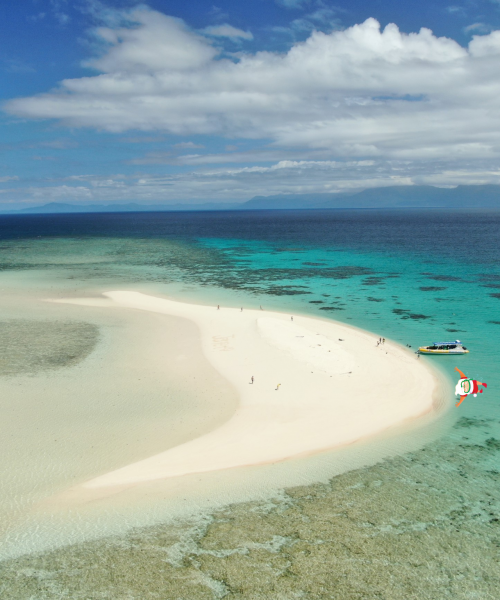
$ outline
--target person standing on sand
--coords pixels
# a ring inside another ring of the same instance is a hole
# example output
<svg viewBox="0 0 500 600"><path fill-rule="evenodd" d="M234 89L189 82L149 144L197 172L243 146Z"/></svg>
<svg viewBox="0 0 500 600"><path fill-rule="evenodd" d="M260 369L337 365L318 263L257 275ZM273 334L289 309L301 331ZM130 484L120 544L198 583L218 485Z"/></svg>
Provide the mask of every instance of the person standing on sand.
<svg viewBox="0 0 500 600"><path fill-rule="evenodd" d="M243 311L243 307L241 307L241 313Z"/></svg>
<svg viewBox="0 0 500 600"><path fill-rule="evenodd" d="M254 377L252 374L251 379L251 384L255 383L254 382Z"/></svg>
<svg viewBox="0 0 500 600"><path fill-rule="evenodd" d="M281 385L280 383L278 384L277 385L276 391L279 391L279 389Z"/></svg>
<svg viewBox="0 0 500 600"><path fill-rule="evenodd" d="M293 323L293 316L291 316L291 320Z"/></svg>
<svg viewBox="0 0 500 600"><path fill-rule="evenodd" d="M217 310L220 310L220 305L217 305Z"/></svg>

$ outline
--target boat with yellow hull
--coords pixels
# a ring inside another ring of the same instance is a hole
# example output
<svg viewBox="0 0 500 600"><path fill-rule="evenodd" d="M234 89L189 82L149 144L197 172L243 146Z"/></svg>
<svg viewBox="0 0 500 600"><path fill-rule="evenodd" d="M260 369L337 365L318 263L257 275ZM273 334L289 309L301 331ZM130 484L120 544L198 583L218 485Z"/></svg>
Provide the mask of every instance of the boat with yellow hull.
<svg viewBox="0 0 500 600"><path fill-rule="evenodd" d="M459 339L453 342L434 342L432 346L427 346L419 347L418 352L419 354L440 355L458 355L465 354L469 353L469 350L463 346Z"/></svg>

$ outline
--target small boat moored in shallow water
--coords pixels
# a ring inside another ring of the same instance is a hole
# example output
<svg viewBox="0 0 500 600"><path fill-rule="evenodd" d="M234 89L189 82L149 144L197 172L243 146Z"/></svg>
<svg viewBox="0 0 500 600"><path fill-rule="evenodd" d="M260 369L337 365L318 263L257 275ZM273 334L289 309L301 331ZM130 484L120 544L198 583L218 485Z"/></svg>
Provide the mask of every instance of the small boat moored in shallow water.
<svg viewBox="0 0 500 600"><path fill-rule="evenodd" d="M459 339L453 342L434 342L432 346L427 346L419 347L418 352L420 354L449 355L464 354L469 353L469 350L463 346Z"/></svg>

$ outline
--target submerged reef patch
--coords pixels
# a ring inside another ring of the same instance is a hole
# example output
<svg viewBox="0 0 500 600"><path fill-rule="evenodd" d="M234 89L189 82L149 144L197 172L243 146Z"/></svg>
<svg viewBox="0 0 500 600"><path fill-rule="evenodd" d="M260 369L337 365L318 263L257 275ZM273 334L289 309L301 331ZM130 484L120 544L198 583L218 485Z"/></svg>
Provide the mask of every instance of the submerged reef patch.
<svg viewBox="0 0 500 600"><path fill-rule="evenodd" d="M278 296L287 296L302 295L311 294L311 292L299 289L295 289L287 286L273 286L268 288L264 288L259 292L266 294Z"/></svg>
<svg viewBox="0 0 500 600"><path fill-rule="evenodd" d="M396 308L391 310L393 313L399 315L401 319L406 319L423 320L433 318L431 316L418 313L412 313L410 310L406 309L398 309Z"/></svg>
<svg viewBox="0 0 500 600"><path fill-rule="evenodd" d="M361 284L361 285L366 286L373 286L377 285L386 284L385 283L384 277L377 276L373 276L365 279Z"/></svg>
<svg viewBox="0 0 500 600"><path fill-rule="evenodd" d="M11 376L33 374L53 369L73 366L77 364L89 355L97 343L99 336L99 328L92 323L72 321L41 321L25 319L0 320L0 376Z"/></svg>
<svg viewBox="0 0 500 600"><path fill-rule="evenodd" d="M425 272L421 274L425 276L429 279L431 279L437 281L446 281L450 282L457 281L461 281L463 280L459 277L447 275L428 273L429 272Z"/></svg>

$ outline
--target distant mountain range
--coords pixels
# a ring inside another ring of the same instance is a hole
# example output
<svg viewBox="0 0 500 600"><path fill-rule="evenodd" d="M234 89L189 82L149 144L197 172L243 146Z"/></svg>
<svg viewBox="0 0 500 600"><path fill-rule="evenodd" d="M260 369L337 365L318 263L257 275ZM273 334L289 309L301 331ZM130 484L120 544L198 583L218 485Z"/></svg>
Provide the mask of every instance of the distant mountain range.
<svg viewBox="0 0 500 600"><path fill-rule="evenodd" d="M77 213L187 211L241 210L359 208L371 209L378 208L451 208L500 207L500 185L466 185L453 188L441 188L430 186L400 186L373 188L354 193L334 194L295 194L267 196L257 196L243 203L218 203L155 205L144 205L136 203L122 204L106 204L78 205L63 203L51 203L40 206L22 209L17 211L4 211L10 214Z"/></svg>
<svg viewBox="0 0 500 600"><path fill-rule="evenodd" d="M360 192L347 194L314 194L263 196L254 197L240 206L246 209L288 209L311 208L395 208L434 207L438 208L467 207L500 207L500 185L472 185L453 188L439 188L431 186L397 186L366 189Z"/></svg>

